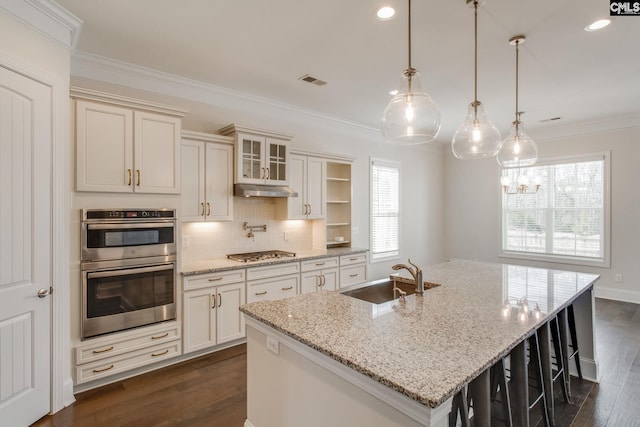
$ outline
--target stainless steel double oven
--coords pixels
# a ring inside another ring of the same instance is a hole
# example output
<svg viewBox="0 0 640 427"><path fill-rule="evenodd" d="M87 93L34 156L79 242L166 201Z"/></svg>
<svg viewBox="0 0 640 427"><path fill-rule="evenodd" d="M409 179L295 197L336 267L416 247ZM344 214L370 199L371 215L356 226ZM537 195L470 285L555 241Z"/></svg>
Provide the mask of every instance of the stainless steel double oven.
<svg viewBox="0 0 640 427"><path fill-rule="evenodd" d="M164 209L158 210L126 209L111 210L97 209L82 209L81 238L82 310L81 335L83 339L176 318L176 221L175 210Z"/></svg>

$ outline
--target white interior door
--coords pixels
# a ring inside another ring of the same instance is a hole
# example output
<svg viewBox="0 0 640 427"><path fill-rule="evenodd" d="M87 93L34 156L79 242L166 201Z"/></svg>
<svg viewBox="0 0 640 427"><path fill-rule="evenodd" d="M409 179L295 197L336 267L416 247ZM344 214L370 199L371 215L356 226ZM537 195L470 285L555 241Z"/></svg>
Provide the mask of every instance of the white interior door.
<svg viewBox="0 0 640 427"><path fill-rule="evenodd" d="M26 426L48 413L50 408L51 302L48 292L51 285L51 171L51 91L49 87L0 66L0 419L3 425Z"/></svg>

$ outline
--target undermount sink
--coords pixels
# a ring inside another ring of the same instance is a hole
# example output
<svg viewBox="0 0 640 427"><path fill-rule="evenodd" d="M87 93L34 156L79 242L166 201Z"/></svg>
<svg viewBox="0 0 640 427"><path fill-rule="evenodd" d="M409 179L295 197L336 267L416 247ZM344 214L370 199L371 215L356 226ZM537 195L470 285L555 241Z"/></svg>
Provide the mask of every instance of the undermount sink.
<svg viewBox="0 0 640 427"><path fill-rule="evenodd" d="M394 286L394 281L398 288L406 293L407 296L415 293L416 289L415 285L412 280L400 277L395 279L389 278L381 279L353 290L342 292L342 294L348 296L373 303L374 304L381 304L395 299L393 290ZM425 290L430 289L440 285L435 283L425 282Z"/></svg>

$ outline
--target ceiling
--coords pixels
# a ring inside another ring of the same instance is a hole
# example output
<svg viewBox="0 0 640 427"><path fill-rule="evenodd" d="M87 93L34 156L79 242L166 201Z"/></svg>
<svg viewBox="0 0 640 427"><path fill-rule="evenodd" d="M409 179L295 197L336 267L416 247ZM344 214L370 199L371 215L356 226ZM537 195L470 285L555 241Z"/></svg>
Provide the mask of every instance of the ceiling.
<svg viewBox="0 0 640 427"><path fill-rule="evenodd" d="M376 129L389 98L388 91L398 87L402 71L407 67L407 1L396 0L182 0L56 0L83 22L76 50L162 71L224 88L239 91ZM636 116L640 111L640 59L633 42L640 39L640 17L618 17L607 29L587 33L583 28L595 19L610 15L607 0L487 0L479 14L479 96L490 119L506 136L515 114L515 49L507 41L518 33L528 37L520 52L520 109L526 113L521 117L527 129ZM441 109L442 125L438 141L448 141L465 117L467 105L473 100L473 10L462 0L412 1L412 65L420 71L422 84ZM375 11L384 4L392 4L397 10L396 18L388 21L376 20ZM323 87L298 80L305 73L327 82Z"/></svg>

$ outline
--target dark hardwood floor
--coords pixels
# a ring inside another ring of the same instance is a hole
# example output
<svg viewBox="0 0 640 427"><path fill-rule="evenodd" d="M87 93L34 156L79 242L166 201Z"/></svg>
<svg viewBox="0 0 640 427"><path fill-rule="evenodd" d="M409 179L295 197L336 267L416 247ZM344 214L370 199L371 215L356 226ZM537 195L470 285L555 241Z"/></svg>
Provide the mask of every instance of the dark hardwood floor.
<svg viewBox="0 0 640 427"><path fill-rule="evenodd" d="M246 347L242 345L206 356L79 394L75 403L53 415L45 417L36 423L35 427L91 426L96 427L137 426L179 426L242 427L246 416ZM597 351L600 363L601 381L597 385L586 384L581 388L586 396L573 421L574 412L568 417L563 416L556 420L556 426L584 426L623 427L640 426L640 309L640 305L596 299L596 312Z"/></svg>

